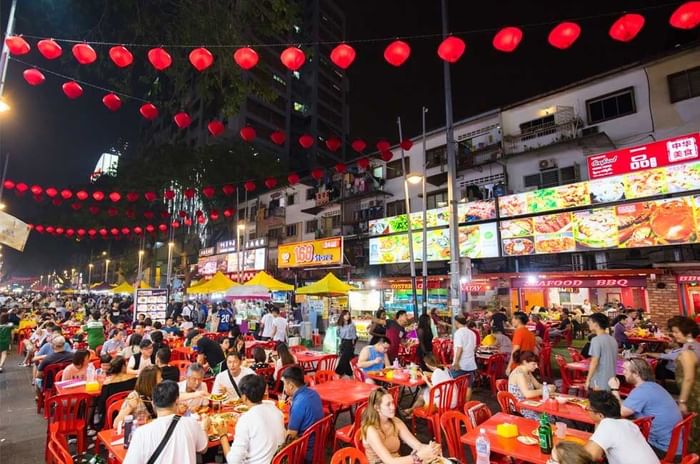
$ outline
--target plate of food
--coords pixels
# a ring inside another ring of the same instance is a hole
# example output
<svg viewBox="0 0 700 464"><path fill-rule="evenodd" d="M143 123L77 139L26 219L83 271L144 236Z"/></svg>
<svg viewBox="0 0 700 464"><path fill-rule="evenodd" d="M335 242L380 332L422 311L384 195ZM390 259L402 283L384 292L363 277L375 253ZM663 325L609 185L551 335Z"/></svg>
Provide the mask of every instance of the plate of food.
<svg viewBox="0 0 700 464"><path fill-rule="evenodd" d="M558 233L566 231L571 227L571 213L560 213L558 214L553 214L540 216L534 218L534 229L537 234L545 234Z"/></svg>
<svg viewBox="0 0 700 464"><path fill-rule="evenodd" d="M650 217L650 225L653 232L658 237L665 243L690 242L694 242L696 238L695 233L695 226L692 207L684 199L672 199L658 202Z"/></svg>
<svg viewBox="0 0 700 464"><path fill-rule="evenodd" d="M228 398L228 393L224 392L225 393L213 393L209 396L209 400L211 401L218 402L222 402L227 400Z"/></svg>
<svg viewBox="0 0 700 464"><path fill-rule="evenodd" d="M558 253L562 252L575 251L575 242L571 234L562 234L562 236L556 237L547 236L546 238L536 238L535 247L535 251L538 253Z"/></svg>
<svg viewBox="0 0 700 464"><path fill-rule="evenodd" d="M615 177L611 178L590 181L589 185L591 201L593 204L606 203L622 200L625 196L625 191L622 177Z"/></svg>
<svg viewBox="0 0 700 464"><path fill-rule="evenodd" d="M588 211L581 211L574 213L574 234L577 244L585 248L592 248L597 249L615 247L618 243L618 238L617 229L618 223L614 208L600 208Z"/></svg>
<svg viewBox="0 0 700 464"><path fill-rule="evenodd" d="M533 254L534 250L534 244L531 238L515 238L513 239L503 239L503 249L505 254L510 256L514 256L527 255Z"/></svg>
<svg viewBox="0 0 700 464"><path fill-rule="evenodd" d="M521 219L502 221L500 226L502 238L510 238L528 236L533 234L533 224L531 218L524 219Z"/></svg>
<svg viewBox="0 0 700 464"><path fill-rule="evenodd" d="M626 174L624 177L625 189L625 196L629 199L641 198L668 193L668 186L664 169L654 169Z"/></svg>
<svg viewBox="0 0 700 464"><path fill-rule="evenodd" d="M239 404L235 406L234 406L233 410L237 413L242 414L246 412L250 409L247 405L243 404Z"/></svg>
<svg viewBox="0 0 700 464"><path fill-rule="evenodd" d="M538 440L532 437L524 435L518 435L517 440L521 443L527 445L536 445L539 443Z"/></svg>

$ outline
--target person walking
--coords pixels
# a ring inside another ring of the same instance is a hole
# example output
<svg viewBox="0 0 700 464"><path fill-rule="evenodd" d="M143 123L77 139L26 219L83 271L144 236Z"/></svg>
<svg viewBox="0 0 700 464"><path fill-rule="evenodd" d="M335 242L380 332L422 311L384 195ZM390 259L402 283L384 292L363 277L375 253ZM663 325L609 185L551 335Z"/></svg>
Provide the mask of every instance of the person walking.
<svg viewBox="0 0 700 464"><path fill-rule="evenodd" d="M3 369L11 343L11 337L13 326L9 321L8 314L4 313L0 315L0 373L2 373Z"/></svg>
<svg viewBox="0 0 700 464"><path fill-rule="evenodd" d="M352 368L349 361L354 357L354 350L357 339L356 327L352 321L350 313L348 310L343 310L338 320L338 337L340 341L340 357L335 372L341 376L345 375L351 377L353 376Z"/></svg>
<svg viewBox="0 0 700 464"><path fill-rule="evenodd" d="M602 313L595 313L588 318L589 330L596 335L591 341L589 352L591 359L590 364L585 383L586 389L601 390L609 390L608 380L616 375L616 366L618 350L617 340L608 333L609 321L608 316Z"/></svg>

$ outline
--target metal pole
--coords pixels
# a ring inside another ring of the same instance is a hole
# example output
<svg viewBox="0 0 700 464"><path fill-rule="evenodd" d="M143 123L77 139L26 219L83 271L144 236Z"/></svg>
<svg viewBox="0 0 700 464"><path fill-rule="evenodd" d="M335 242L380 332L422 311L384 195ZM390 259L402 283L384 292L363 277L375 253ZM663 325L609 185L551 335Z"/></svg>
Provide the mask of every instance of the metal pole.
<svg viewBox="0 0 700 464"><path fill-rule="evenodd" d="M412 298L413 313L416 322L418 318L418 306L416 286L416 276L415 261L413 245L413 237L411 221L411 213L409 192L408 183L408 174L406 168L405 154L404 149L400 147L404 184L405 204L407 220L408 238L409 258L411 278ZM401 120L399 116L397 122L400 142L403 139L402 132ZM424 253L423 259L424 261L428 258Z"/></svg>
<svg viewBox="0 0 700 464"><path fill-rule="evenodd" d="M172 257L174 245L174 243L171 236L171 241L169 241L168 246L168 254L167 267L166 284L166 288L170 288L171 286L172 264Z"/></svg>
<svg viewBox="0 0 700 464"><path fill-rule="evenodd" d="M422 283L423 313L427 314L428 310L427 297L428 292L427 287L428 265L426 257L427 255L427 207L426 184L427 170L426 147L426 114L428 110L425 106L422 109L422 138L423 160L422 194L423 222L422 239L423 237L423 254L424 258L422 264Z"/></svg>
<svg viewBox="0 0 700 464"><path fill-rule="evenodd" d="M0 99L3 94L6 77L7 68L8 66L9 50L5 42L3 41L2 51L0 55ZM9 14L5 37L13 36L17 0L13 0L11 6Z"/></svg>
<svg viewBox="0 0 700 464"><path fill-rule="evenodd" d="M452 310L452 319L460 311L461 305L459 253L458 220L457 173L457 164L455 147L454 143L453 110L451 80L449 64L446 60L443 64L444 82L444 92L446 119L446 141L448 166L447 168L450 246L450 306ZM441 0L442 18L442 34L444 40L448 35L448 19L447 0Z"/></svg>
<svg viewBox="0 0 700 464"><path fill-rule="evenodd" d="M5 156L4 165L2 174L2 178L0 181L0 202L2 201L4 190L4 185L6 178L8 167L10 155L8 152ZM2 206L0 206L1 210ZM0 155L1 157L1 152Z"/></svg>
<svg viewBox="0 0 700 464"><path fill-rule="evenodd" d="M241 269L241 252L240 234L241 230L240 227L240 223L238 219L239 213L238 214L239 204L239 191L240 190L236 189L236 215L234 216L235 220L236 238L236 246L237 268L238 283L242 282Z"/></svg>

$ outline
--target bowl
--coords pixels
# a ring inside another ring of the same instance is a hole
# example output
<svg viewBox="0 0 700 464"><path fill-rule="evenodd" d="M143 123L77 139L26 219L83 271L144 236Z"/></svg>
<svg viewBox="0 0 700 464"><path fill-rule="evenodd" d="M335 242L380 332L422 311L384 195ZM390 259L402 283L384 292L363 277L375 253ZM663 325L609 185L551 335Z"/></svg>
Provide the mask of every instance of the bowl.
<svg viewBox="0 0 700 464"><path fill-rule="evenodd" d="M566 397L560 396L558 396L554 399L560 404L564 404L569 400Z"/></svg>

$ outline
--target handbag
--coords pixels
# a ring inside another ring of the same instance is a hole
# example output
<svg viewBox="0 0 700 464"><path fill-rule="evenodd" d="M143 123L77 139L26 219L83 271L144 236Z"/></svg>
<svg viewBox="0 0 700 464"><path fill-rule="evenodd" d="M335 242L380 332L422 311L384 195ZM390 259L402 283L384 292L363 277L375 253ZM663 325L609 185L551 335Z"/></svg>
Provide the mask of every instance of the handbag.
<svg viewBox="0 0 700 464"><path fill-rule="evenodd" d="M169 440L172 435L177 424L181 417L180 415L175 415L171 421L165 435L154 452L151 456L147 462L147 464L154 464L162 452L165 446Z"/></svg>

